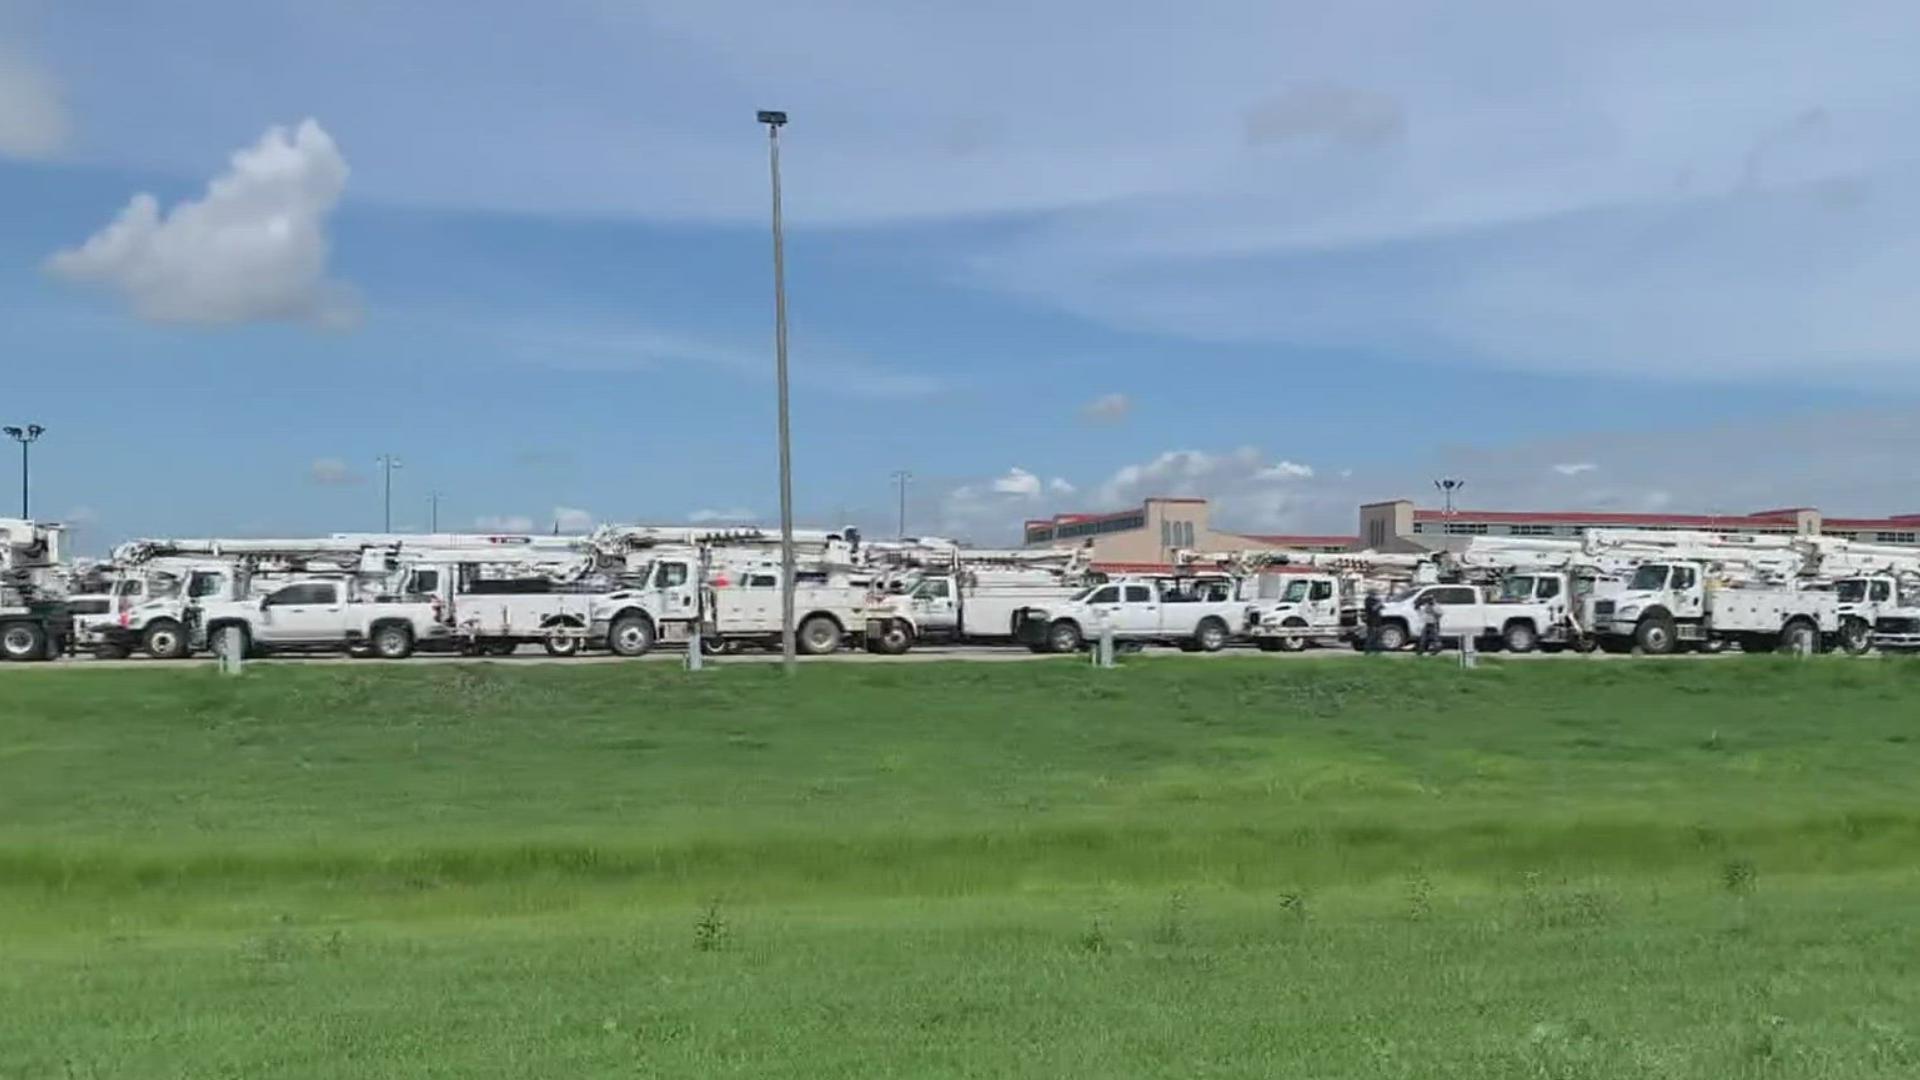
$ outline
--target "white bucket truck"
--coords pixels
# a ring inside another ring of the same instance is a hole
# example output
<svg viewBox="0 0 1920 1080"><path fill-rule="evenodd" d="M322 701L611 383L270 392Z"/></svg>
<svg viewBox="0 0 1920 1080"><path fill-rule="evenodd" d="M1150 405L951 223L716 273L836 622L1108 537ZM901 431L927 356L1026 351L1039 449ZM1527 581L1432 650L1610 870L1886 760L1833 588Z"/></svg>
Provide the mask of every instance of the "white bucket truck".
<svg viewBox="0 0 1920 1080"><path fill-rule="evenodd" d="M49 660L64 650L71 631L71 615L66 606L61 585L63 526L21 519L0 519L0 659L11 661Z"/></svg>
<svg viewBox="0 0 1920 1080"><path fill-rule="evenodd" d="M1015 640L1019 611L1062 603L1104 577L1090 570L1085 549L1039 551L942 548L892 561L895 569L910 561L901 591L878 596L866 613L865 639L869 650L890 655L906 653L914 644L925 641L1011 643Z"/></svg>

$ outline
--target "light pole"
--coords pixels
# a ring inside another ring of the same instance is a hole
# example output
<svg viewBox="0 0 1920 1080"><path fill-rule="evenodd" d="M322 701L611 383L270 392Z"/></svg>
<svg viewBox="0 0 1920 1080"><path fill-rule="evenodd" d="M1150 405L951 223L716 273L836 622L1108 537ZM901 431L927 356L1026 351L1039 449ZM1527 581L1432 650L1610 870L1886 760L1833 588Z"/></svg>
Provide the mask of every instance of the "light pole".
<svg viewBox="0 0 1920 1080"><path fill-rule="evenodd" d="M906 470L898 470L891 475L898 487L898 539L905 539L906 509L906 496L907 486L912 478L911 472Z"/></svg>
<svg viewBox="0 0 1920 1080"><path fill-rule="evenodd" d="M383 468L383 532L392 533L392 475L394 471L403 467L403 462L394 454L381 454L376 457L376 463Z"/></svg>
<svg viewBox="0 0 1920 1080"><path fill-rule="evenodd" d="M429 508L429 517L430 525L428 530L430 534L437 534L438 509L442 494L436 491L430 491L427 497Z"/></svg>
<svg viewBox="0 0 1920 1080"><path fill-rule="evenodd" d="M767 126L769 139L772 210L771 224L776 315L776 379L777 383L782 569L782 652L784 669L791 675L797 668L795 629L795 557L793 536L786 309L779 139L779 129L788 122L787 113L775 110L759 110L756 120Z"/></svg>
<svg viewBox="0 0 1920 1080"><path fill-rule="evenodd" d="M21 444L21 517L25 519L30 518L30 482L29 449L31 444L44 434L45 428L38 424L28 424L23 427L10 425L0 429L5 434Z"/></svg>
<svg viewBox="0 0 1920 1080"><path fill-rule="evenodd" d="M1455 513L1454 499L1455 493L1464 487L1465 480L1456 478L1443 478L1434 480L1434 487L1442 492L1444 504L1443 513L1443 521L1446 526L1450 526ZM1443 527L1443 534L1449 530Z"/></svg>

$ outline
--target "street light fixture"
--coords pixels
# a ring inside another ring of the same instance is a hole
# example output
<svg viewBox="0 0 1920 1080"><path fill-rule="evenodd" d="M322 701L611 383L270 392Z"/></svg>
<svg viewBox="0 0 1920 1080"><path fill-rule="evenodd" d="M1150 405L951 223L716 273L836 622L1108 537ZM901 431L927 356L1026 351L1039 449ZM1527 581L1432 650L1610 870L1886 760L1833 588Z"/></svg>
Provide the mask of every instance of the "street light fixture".
<svg viewBox="0 0 1920 1080"><path fill-rule="evenodd" d="M30 462L29 446L43 435L46 429L38 423L21 426L9 425L0 429L4 434L18 442L21 447L21 517L25 519L30 518Z"/></svg>
<svg viewBox="0 0 1920 1080"><path fill-rule="evenodd" d="M1450 478L1442 478L1434 480L1434 486L1442 492L1444 501L1443 518L1450 522L1455 513L1454 499L1455 493L1464 487L1465 483L1464 479Z"/></svg>
<svg viewBox="0 0 1920 1080"><path fill-rule="evenodd" d="M776 371L778 410L782 575L782 655L784 668L790 676L797 668L795 629L795 557L793 535L788 376L788 339L785 286L779 131L788 121L787 113L776 110L758 110L757 121L768 127L770 159L772 246L776 313Z"/></svg>
<svg viewBox="0 0 1920 1080"><path fill-rule="evenodd" d="M392 533L392 475L394 471L403 467L403 463L397 456L390 454L381 454L376 457L376 463L382 467L384 483L383 520L383 532Z"/></svg>

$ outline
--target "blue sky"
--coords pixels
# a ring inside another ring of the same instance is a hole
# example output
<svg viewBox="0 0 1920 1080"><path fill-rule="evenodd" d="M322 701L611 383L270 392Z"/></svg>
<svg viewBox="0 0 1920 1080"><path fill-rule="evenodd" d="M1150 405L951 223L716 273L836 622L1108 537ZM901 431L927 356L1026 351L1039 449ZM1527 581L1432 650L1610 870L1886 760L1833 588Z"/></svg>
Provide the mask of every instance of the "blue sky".
<svg viewBox="0 0 1920 1080"><path fill-rule="evenodd" d="M1357 501L1423 493L1433 475L1462 474L1480 505L1737 510L1805 501L1852 513L1910 511L1920 367L1920 198L1912 133L1920 119L1920 14L1907 5L1622 4L1576 13L1528 3L1319 5L1225 1L1195 13L1142 3L973 4L415 3L96 5L0 0L1 419L49 427L36 455L36 512L77 519L94 543L141 534L306 532L378 525L377 453L397 453L396 523L424 526L426 491L439 490L445 527L768 516L775 510L765 140L752 111L784 107L798 504L805 518L892 527L891 472L912 470L912 528L1001 540L1020 518L1174 493L1214 496L1226 521L1253 530L1350 530ZM142 191L153 211L102 235Z"/></svg>

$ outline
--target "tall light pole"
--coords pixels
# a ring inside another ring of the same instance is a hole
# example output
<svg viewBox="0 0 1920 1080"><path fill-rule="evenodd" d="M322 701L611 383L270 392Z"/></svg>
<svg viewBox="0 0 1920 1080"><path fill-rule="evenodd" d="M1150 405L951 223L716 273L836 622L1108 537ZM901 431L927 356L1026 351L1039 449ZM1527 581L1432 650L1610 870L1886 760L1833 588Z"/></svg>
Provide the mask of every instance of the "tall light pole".
<svg viewBox="0 0 1920 1080"><path fill-rule="evenodd" d="M1449 532L1455 513L1454 499L1455 493L1465 486L1465 480L1455 478L1441 478L1434 481L1435 488L1442 492L1444 504L1443 513L1443 535Z"/></svg>
<svg viewBox="0 0 1920 1080"><path fill-rule="evenodd" d="M788 340L785 285L779 137L780 128L788 122L787 113L775 110L759 110L757 121L767 126L769 138L772 209L772 242L776 316L776 376L777 386L782 568L782 652L784 669L790 674L797 670L795 630L795 579L796 571L793 535L788 376Z"/></svg>
<svg viewBox="0 0 1920 1080"><path fill-rule="evenodd" d="M21 449L21 517L25 519L30 518L30 480L29 449L31 444L44 434L45 428L38 424L28 424L23 427L10 425L0 429L9 437L20 443Z"/></svg>
<svg viewBox="0 0 1920 1080"><path fill-rule="evenodd" d="M376 463L382 467L384 495L383 504L383 532L392 533L392 475L394 471L403 467L403 462L394 454L382 454L377 456Z"/></svg>
<svg viewBox="0 0 1920 1080"><path fill-rule="evenodd" d="M911 472L906 470L897 470L891 475L898 487L898 538L905 539L906 511L906 493L908 484L912 478Z"/></svg>
<svg viewBox="0 0 1920 1080"><path fill-rule="evenodd" d="M429 533L438 534L438 511L441 495L438 491L429 491L427 498L429 509Z"/></svg>

